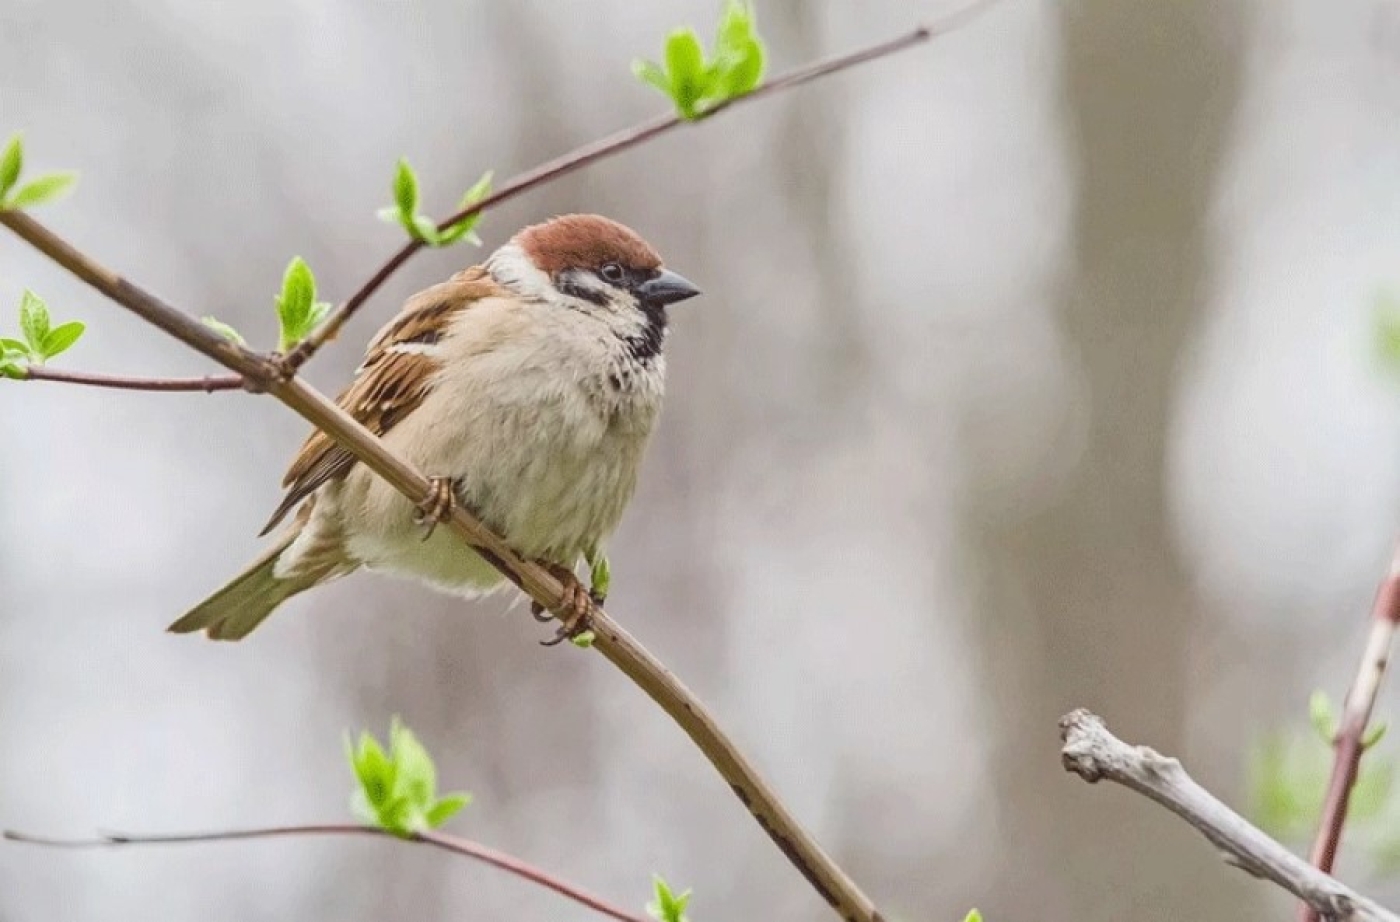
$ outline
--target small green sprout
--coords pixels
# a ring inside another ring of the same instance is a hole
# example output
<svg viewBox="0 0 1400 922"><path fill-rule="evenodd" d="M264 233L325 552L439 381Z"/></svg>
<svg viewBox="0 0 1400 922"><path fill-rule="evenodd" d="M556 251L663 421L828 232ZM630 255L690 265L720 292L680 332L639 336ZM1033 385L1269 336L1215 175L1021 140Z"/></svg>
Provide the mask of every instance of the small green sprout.
<svg viewBox="0 0 1400 922"><path fill-rule="evenodd" d="M584 552L584 557L590 568L590 591L596 599L605 599L610 592L611 578L610 564L605 552L597 548L592 548Z"/></svg>
<svg viewBox="0 0 1400 922"><path fill-rule="evenodd" d="M346 736L347 753L359 785L352 798L352 809L363 822L402 837L409 837L426 829L439 827L472 800L470 794L459 792L437 797L435 766L427 751L407 727L395 718L391 725L388 752L367 730L362 732L356 745Z"/></svg>
<svg viewBox="0 0 1400 922"><path fill-rule="evenodd" d="M0 377L25 378L24 366L32 364L40 364L70 349L85 331L85 325L79 321L70 321L56 326L52 325L49 309L44 300L26 288L22 294L19 311L19 320L22 339L0 337Z"/></svg>
<svg viewBox="0 0 1400 922"><path fill-rule="evenodd" d="M687 905L691 897L691 890L688 889L678 894L674 893L665 880L658 875L653 875L654 899L646 907L647 913L657 922L688 922L686 911Z"/></svg>
<svg viewBox="0 0 1400 922"><path fill-rule="evenodd" d="M766 51L757 31L755 13L749 0L727 0L716 35L713 54L708 61L695 30L690 28L677 29L668 36L664 51L664 66L648 60L636 60L633 65L633 74L671 99L680 117L691 121L703 118L729 102L751 92L760 85L765 69Z"/></svg>
<svg viewBox="0 0 1400 922"><path fill-rule="evenodd" d="M1312 693L1309 700L1309 714L1310 722L1321 740L1329 746L1333 744L1337 736L1338 726L1333 707L1329 696L1323 691L1319 689Z"/></svg>
<svg viewBox="0 0 1400 922"><path fill-rule="evenodd" d="M219 320L212 316L203 316L201 321L204 325L231 342L241 346L246 346L246 339L232 326Z"/></svg>
<svg viewBox="0 0 1400 922"><path fill-rule="evenodd" d="M964 922L983 922L983 917L979 910L974 908L968 912L964 919Z"/></svg>
<svg viewBox="0 0 1400 922"><path fill-rule="evenodd" d="M24 165L23 134L18 132L10 136L0 154L0 210L15 210L29 208L57 200L70 193L77 180L77 174L70 171L61 171L42 174L22 185L18 184Z"/></svg>
<svg viewBox="0 0 1400 922"><path fill-rule="evenodd" d="M406 158L399 158L392 186L395 206L381 209L378 213L379 218L389 223L399 223L412 239L434 247L445 247L464 239L473 245L480 246L481 242L474 230L481 217L480 212L468 216L441 230L431 218L419 212L419 186L416 174ZM464 195L459 204L459 210L465 209L481 201L490 193L493 173L488 170Z"/></svg>
<svg viewBox="0 0 1400 922"><path fill-rule="evenodd" d="M1314 733L1271 733L1256 743L1250 759L1247 786L1251 801L1249 813L1263 829L1284 840L1302 840L1311 834L1321 815L1338 729L1334 706L1325 692L1314 691L1308 703L1309 722ZM1397 768L1394 757L1372 753L1361 763L1359 776L1351 793L1349 815L1363 829L1370 821L1379 824L1391 806L1390 801ZM1385 723L1377 723L1362 737L1363 748L1370 749L1384 736Z"/></svg>
<svg viewBox="0 0 1400 922"><path fill-rule="evenodd" d="M331 307L329 303L316 301L316 283L313 272L301 257L293 257L285 272L281 292L275 300L280 325L279 350L285 353L307 336L325 317Z"/></svg>

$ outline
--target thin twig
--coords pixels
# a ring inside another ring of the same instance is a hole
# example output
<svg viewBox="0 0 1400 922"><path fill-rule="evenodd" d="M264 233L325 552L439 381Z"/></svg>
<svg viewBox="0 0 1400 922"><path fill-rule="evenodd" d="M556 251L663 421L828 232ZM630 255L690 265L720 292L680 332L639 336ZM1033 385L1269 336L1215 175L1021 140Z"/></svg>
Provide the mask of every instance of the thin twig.
<svg viewBox="0 0 1400 922"><path fill-rule="evenodd" d="M1400 622L1400 545L1392 554L1389 569L1378 590L1370 613L1371 627L1363 656L1345 701L1341 723L1334 745L1334 760L1318 832L1310 856L1312 863L1327 874L1333 870L1352 791L1355 785L1365 747L1364 739L1387 664L1397 626ZM1299 918L1304 922L1317 922L1318 917L1313 908L1305 903L1300 907Z"/></svg>
<svg viewBox="0 0 1400 922"><path fill-rule="evenodd" d="M27 365L21 380L58 382L103 388L153 392L215 392L244 389L243 378L237 375L215 376L206 376L194 378L158 378L119 376L69 371L36 365Z"/></svg>
<svg viewBox="0 0 1400 922"><path fill-rule="evenodd" d="M749 94L716 106L693 123L673 114L657 116L590 143L537 166L505 182L497 191L443 219L437 227L441 231L532 189L651 140L674 129L704 121L726 109L787 90L837 72L899 52L959 26L998 0L980 0L928 27L922 26L903 36L793 70L762 85ZM289 370L297 371L322 345L336 337L344 325L394 272L426 245L419 240L410 240L388 259L375 273L285 358Z"/></svg>
<svg viewBox="0 0 1400 922"><path fill-rule="evenodd" d="M202 833L144 835L114 832L102 833L94 839L67 839L38 836L7 830L2 834L5 840L48 847L79 849L145 845L205 843L289 837L333 835L365 835L423 844L477 860L549 889L620 922L649 922L644 916L626 911L589 892L523 860L470 840L444 833L431 831L400 837L379 828L350 824L315 824L309 825L232 830Z"/></svg>
<svg viewBox="0 0 1400 922"><path fill-rule="evenodd" d="M815 889L847 922L877 922L882 918L873 903L797 821L770 786L719 727L706 707L658 660L599 607L590 614L595 647L655 701L682 727L776 844ZM331 437L402 494L418 502L432 489L423 474L385 448L378 438L337 405L296 376L283 380L281 366L272 358L244 350L80 252L22 211L0 211L0 223L127 309L244 376L250 390L265 390ZM534 562L524 559L459 505L447 524L521 589L555 615L565 617L563 586L553 574Z"/></svg>
<svg viewBox="0 0 1400 922"><path fill-rule="evenodd" d="M1060 721L1063 767L1091 783L1108 779L1147 797L1181 817L1225 853L1227 861L1251 874L1281 886L1313 908L1325 922L1400 922L1400 917L1315 868L1244 819L1194 781L1175 758L1166 757L1144 746L1130 746L1113 735L1098 716L1080 708L1064 716Z"/></svg>

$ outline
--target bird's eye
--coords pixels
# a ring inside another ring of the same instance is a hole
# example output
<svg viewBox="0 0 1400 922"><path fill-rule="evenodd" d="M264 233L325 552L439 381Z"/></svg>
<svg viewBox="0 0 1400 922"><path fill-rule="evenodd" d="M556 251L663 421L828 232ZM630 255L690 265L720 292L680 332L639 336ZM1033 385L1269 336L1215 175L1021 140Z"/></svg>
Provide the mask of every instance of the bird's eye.
<svg viewBox="0 0 1400 922"><path fill-rule="evenodd" d="M599 273L602 279L610 283L617 283L622 281L624 277L624 272L621 266L613 261L605 264L599 269Z"/></svg>

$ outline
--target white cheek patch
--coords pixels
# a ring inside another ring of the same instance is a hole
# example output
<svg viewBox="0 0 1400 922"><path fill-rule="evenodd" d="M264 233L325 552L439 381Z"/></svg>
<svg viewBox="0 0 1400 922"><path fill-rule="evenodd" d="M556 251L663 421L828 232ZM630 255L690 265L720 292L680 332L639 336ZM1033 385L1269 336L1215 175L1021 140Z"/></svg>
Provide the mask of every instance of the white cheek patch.
<svg viewBox="0 0 1400 922"><path fill-rule="evenodd" d="M536 267L516 244L508 243L494 252L486 264L489 272L499 283L525 298L535 300L558 296L548 275Z"/></svg>

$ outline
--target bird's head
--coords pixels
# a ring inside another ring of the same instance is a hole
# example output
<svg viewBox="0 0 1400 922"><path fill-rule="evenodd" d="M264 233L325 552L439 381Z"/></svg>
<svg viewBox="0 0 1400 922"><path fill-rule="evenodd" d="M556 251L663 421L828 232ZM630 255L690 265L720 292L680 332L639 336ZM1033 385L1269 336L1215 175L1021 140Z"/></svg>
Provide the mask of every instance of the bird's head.
<svg viewBox="0 0 1400 922"><path fill-rule="evenodd" d="M492 255L487 265L496 281L526 299L556 304L595 316L623 335L634 329L640 334L651 330L655 348L659 348L667 306L698 295L700 290L680 275L665 268L659 255L646 241L626 226L601 216L576 214L557 217L525 228Z"/></svg>

